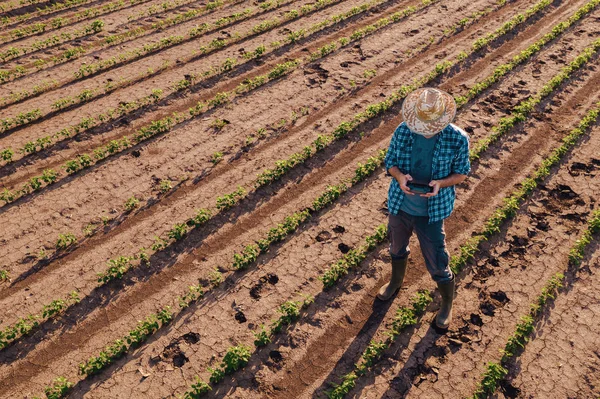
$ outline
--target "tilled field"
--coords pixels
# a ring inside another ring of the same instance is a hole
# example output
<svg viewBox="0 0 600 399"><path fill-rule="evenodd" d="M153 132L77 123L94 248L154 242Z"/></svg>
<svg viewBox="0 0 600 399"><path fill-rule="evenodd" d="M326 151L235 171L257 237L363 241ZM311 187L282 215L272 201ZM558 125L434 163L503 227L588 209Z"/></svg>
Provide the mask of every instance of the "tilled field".
<svg viewBox="0 0 600 399"><path fill-rule="evenodd" d="M404 398L600 398L600 243L600 125L600 0L555 1L493 0L269 0L258 2L223 0L19 2L0 2L0 308L0 398ZM391 273L386 234L388 177L382 167L384 152L398 123L403 96L419 86L436 86L452 94L460 107L455 122L470 134L472 173L457 189L456 208L444 227L458 282L453 323L446 333L431 327L440 300L414 240L407 278L395 300L383 304L374 297Z"/></svg>

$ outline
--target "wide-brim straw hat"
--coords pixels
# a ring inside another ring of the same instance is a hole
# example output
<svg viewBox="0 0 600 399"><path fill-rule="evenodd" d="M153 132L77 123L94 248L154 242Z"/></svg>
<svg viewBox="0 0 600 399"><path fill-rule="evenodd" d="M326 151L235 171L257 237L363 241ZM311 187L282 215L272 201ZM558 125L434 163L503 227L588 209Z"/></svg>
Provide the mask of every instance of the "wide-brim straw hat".
<svg viewBox="0 0 600 399"><path fill-rule="evenodd" d="M453 97L449 94L441 90L433 88L419 88L408 94L403 103L402 109L402 113L404 120L411 131L424 136L432 136L438 133L454 120L456 113L457 107Z"/></svg>

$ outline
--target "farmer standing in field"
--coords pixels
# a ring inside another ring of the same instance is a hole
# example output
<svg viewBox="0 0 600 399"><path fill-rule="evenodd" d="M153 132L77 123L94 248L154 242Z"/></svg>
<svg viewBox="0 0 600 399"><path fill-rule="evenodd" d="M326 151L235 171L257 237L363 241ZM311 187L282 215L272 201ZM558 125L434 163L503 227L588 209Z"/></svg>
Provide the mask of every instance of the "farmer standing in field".
<svg viewBox="0 0 600 399"><path fill-rule="evenodd" d="M389 300L399 291L405 275L409 251L409 241L414 229L418 238L428 271L438 287L443 301L435 321L438 328L447 329L452 317L452 306L455 288L455 277L449 267L449 256L446 250L443 222L453 211L455 197L455 185L464 181L470 169L468 136L463 130L452 124L457 108L452 96L438 89L422 88L414 91L405 98L402 108L403 122L395 129L385 160L385 166L392 179L388 194L390 253L392 261L392 274L390 282L382 286L377 296L382 300Z"/></svg>

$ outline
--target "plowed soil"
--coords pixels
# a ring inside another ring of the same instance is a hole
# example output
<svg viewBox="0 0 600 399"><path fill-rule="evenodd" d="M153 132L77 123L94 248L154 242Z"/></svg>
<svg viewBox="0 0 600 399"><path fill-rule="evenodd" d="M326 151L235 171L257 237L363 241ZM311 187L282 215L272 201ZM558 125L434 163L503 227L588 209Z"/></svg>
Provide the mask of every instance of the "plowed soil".
<svg viewBox="0 0 600 399"><path fill-rule="evenodd" d="M38 324L0 349L0 398L39 398L58 376L72 382L65 398L180 398L199 377L205 382L231 346L243 345L252 349L248 364L216 383L205 397L232 398L322 398L351 371L373 338L382 339L398 307L408 305L413 294L422 289L434 291L433 302L417 324L405 330L346 395L350 398L465 398L473 395L489 362L498 362L503 347L550 277L564 271L566 283L536 325L535 334L512 362L493 398L600 398L600 246L595 235L578 270L569 267L569 252L588 226L587 221L600 206L600 126L594 125L499 231L483 244L458 276L453 321L448 332L431 327L440 300L413 236L407 277L399 294L386 303L375 299L378 288L390 278L390 260L386 240L329 290L318 277L387 220L386 198L390 180L381 166L365 180L354 185L255 260L246 270L233 269L234 255L262 239L288 216L306 209L330 186L351 180L357 167L388 146L393 131L401 122L401 100L264 187L255 188L256 177L392 93L435 70L435 65L471 51L474 43L535 4L525 0L418 1L390 0L334 24L332 18L369 2L361 0L339 0L202 56L200 47L252 31L258 25L320 2L296 0L261 10L262 1L218 2L214 10L159 30L152 24L207 5L203 1L173 3L160 12L163 1L143 1L97 17L105 22L103 31L26 54L0 64L0 71L31 65L38 58L50 59L78 45L90 48L83 56L0 83L1 99L53 80L53 88L0 107L0 119L7 120L39 108L42 118L0 132L0 150L13 149L15 161L0 160L0 191L17 191L50 168L58 173L57 180L12 201L0 200L0 272L0 331L7 331L20 320L37 314ZM599 56L594 54L538 104L529 116L481 153L466 181L457 187L456 207L445 223L448 251L454 256L471 236L480 232L494 211L541 164L600 99ZM536 95L559 72L600 38L600 4L460 108L454 123L467 130L472 148L487 137L524 101ZM282 63L305 56L395 13L413 7L420 9L295 70L76 173L68 174L64 162L128 135L160 119L228 91ZM430 84L460 97L568 19L591 0L555 1L434 79ZM78 365L130 333L140 321L168 305L175 318L93 376L80 375ZM82 66L129 52L249 9L248 17L86 77L73 74ZM155 88L164 91L161 100L71 137L60 139L30 155L20 148L127 102L148 96ZM255 348L255 333L279 317L278 306L310 295L315 301L265 346ZM97 275L106 271L109 261L139 253L143 247L151 255L148 264L128 269L120 278L100 286ZM211 219L163 248L151 249L158 237L165 239L175 224L189 221L202 208L214 210ZM85 27L92 19L0 44L0 53ZM124 87L63 109L52 106L56 101L124 79L133 80ZM216 68L234 57L239 64L180 92L175 88L181 79ZM26 20L17 26L22 27L109 3L103 0ZM42 317L43 308L76 292L80 299L50 317ZM240 186L249 194L219 213L213 204ZM116 45L102 45L104 37L142 27L144 34ZM202 284L205 295L181 309L180 298L193 284ZM242 54L264 44L267 53L255 59L243 59ZM57 249L58 236L70 233L76 238L66 249ZM25 5L0 15L11 17L35 10ZM289 34L305 29L305 37L289 43ZM330 26L311 34L311 26L327 20ZM133 196L139 201L134 210L124 206Z"/></svg>

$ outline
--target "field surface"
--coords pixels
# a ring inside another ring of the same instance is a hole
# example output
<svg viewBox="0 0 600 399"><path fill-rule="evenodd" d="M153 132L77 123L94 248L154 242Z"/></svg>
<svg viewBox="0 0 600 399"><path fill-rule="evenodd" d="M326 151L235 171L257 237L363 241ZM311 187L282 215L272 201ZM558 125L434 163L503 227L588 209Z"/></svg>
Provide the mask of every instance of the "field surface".
<svg viewBox="0 0 600 399"><path fill-rule="evenodd" d="M600 73L600 0L213 0L13 0L0 0L0 349L0 398L277 398L600 398ZM447 332L431 326L441 300L413 236L407 276L400 293L387 303L376 300L377 289L390 278L386 198L390 180L381 164L394 129L402 122L400 105L408 92L424 86L439 87L454 96L459 107L455 122L469 134L472 172L458 187L454 213L444 222L447 242L457 280L453 323Z"/></svg>

